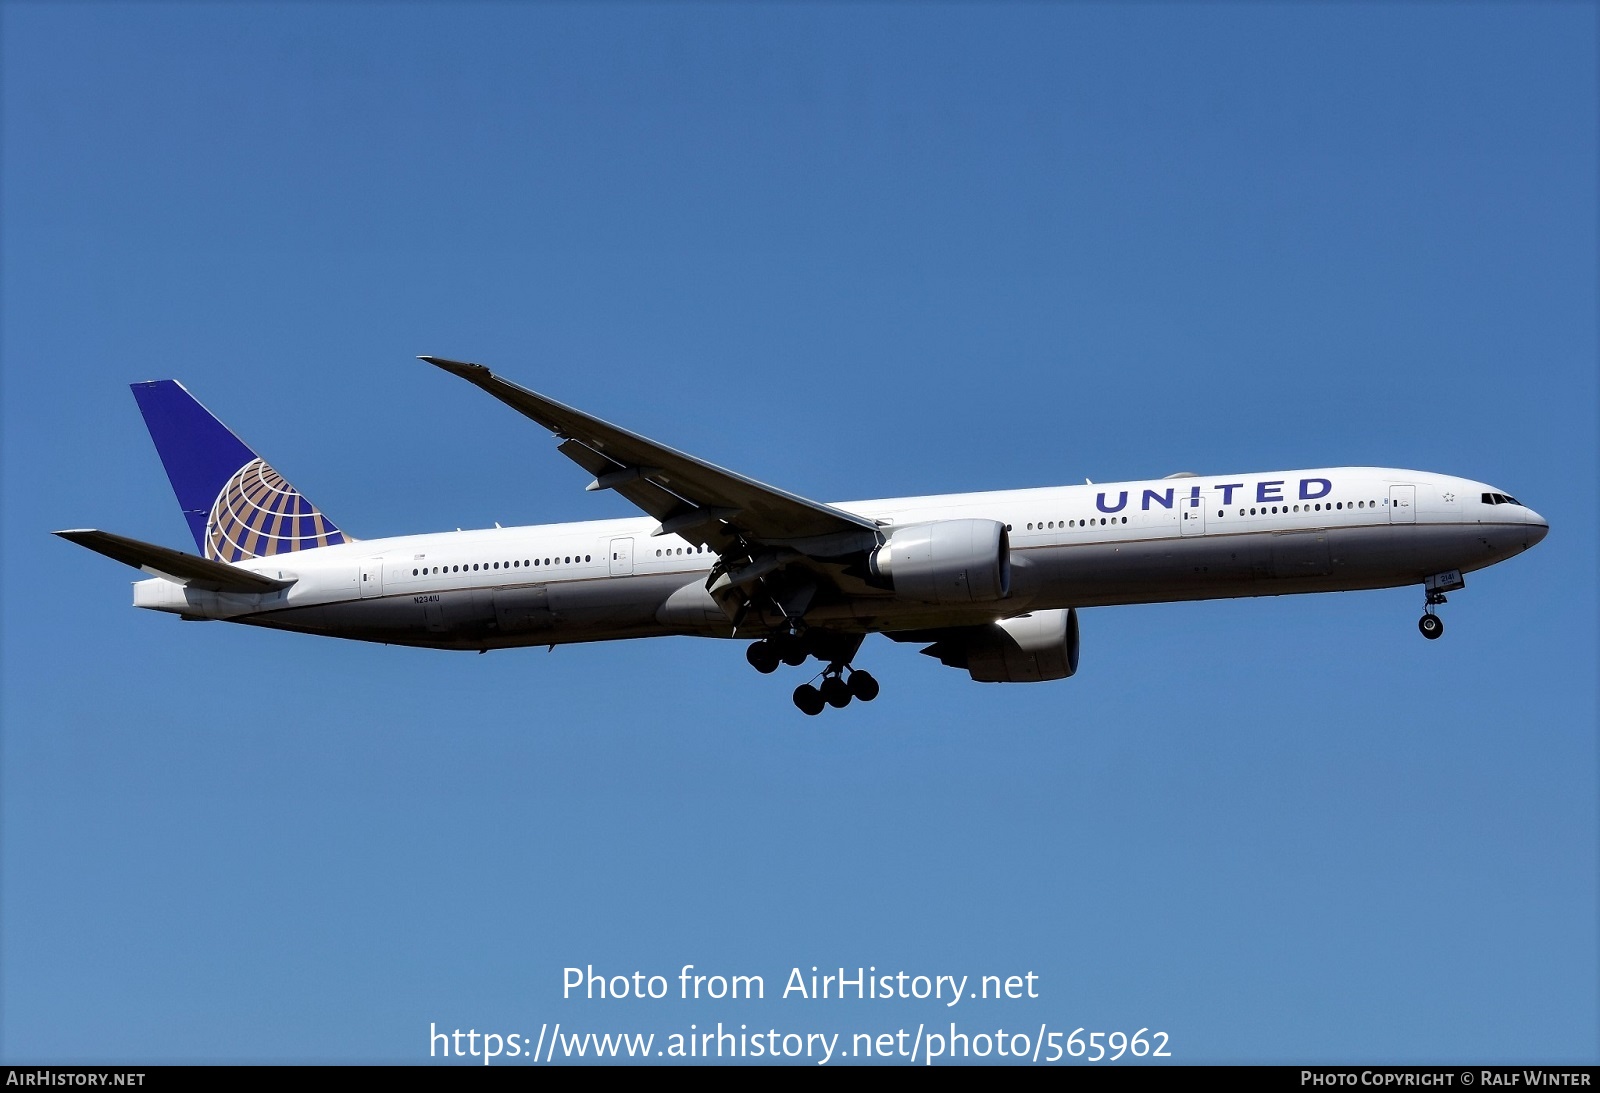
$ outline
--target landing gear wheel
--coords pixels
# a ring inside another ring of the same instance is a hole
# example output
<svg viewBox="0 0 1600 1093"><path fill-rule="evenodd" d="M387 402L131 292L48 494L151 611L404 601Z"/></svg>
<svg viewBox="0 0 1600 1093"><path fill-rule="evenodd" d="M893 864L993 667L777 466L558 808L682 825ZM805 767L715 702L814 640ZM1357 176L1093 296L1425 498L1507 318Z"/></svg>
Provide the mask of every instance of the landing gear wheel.
<svg viewBox="0 0 1600 1093"><path fill-rule="evenodd" d="M830 676L824 679L820 689L820 694L823 700L828 704L841 709L847 706L851 699L851 690L840 676Z"/></svg>
<svg viewBox="0 0 1600 1093"><path fill-rule="evenodd" d="M809 684L802 684L793 691L793 703L804 713L809 716L814 716L820 713L826 705L826 701L819 690Z"/></svg>
<svg viewBox="0 0 1600 1093"><path fill-rule="evenodd" d="M747 649L746 656L750 665L763 674L769 674L775 671L779 663L780 658L778 652L769 641L764 641L753 642Z"/></svg>
<svg viewBox="0 0 1600 1093"><path fill-rule="evenodd" d="M1418 623L1419 629L1425 638L1432 640L1439 638L1444 631L1443 621L1438 616L1430 613L1422 616Z"/></svg>
<svg viewBox="0 0 1600 1093"><path fill-rule="evenodd" d="M848 687L851 694L862 702L870 702L880 694L880 687L875 678L865 671L858 670L852 672L848 680Z"/></svg>
<svg viewBox="0 0 1600 1093"><path fill-rule="evenodd" d="M801 666L807 658L808 654L799 641L788 641L782 646L779 655L783 662L792 667Z"/></svg>

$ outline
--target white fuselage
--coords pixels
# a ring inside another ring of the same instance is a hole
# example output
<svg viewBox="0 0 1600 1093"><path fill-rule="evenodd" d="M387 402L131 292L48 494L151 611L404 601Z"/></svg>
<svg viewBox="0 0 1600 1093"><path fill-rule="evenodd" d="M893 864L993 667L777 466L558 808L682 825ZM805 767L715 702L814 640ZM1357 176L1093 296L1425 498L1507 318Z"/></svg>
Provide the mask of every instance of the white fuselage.
<svg viewBox="0 0 1600 1093"><path fill-rule="evenodd" d="M1009 527L1011 594L998 601L954 607L911 602L888 591L817 605L806 618L839 631L879 632L982 623L1041 609L1360 589L1416 584L1435 573L1476 570L1519 553L1543 539L1548 525L1534 512L1481 483L1446 475L1384 468L1333 468L848 502L834 506L875 521L886 537L901 527L969 517L1000 521ZM184 615L390 643L460 649L481 649L676 634L732 637L733 623L703 589L716 555L675 535L652 536L657 520L638 518L427 534L358 541L243 562L241 567L295 582L281 591L257 595L208 592L159 578L136 583L135 605Z"/></svg>

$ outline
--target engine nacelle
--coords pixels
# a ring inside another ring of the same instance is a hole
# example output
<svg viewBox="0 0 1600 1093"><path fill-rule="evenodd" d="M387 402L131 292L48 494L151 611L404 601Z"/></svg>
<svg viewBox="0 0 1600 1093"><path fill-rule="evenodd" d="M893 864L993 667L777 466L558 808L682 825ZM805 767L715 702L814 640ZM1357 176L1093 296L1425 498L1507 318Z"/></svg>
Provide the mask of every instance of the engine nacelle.
<svg viewBox="0 0 1600 1093"><path fill-rule="evenodd" d="M982 519L960 519L901 528L869 557L872 573L888 579L898 597L922 602L945 605L992 602L1010 594L1009 540L1004 523Z"/></svg>
<svg viewBox="0 0 1600 1093"><path fill-rule="evenodd" d="M973 679L982 682L1038 682L1070 677L1077 669L1079 658L1079 630L1075 609L1041 611L1005 620L967 632L960 637L941 640L923 651L949 666L966 668Z"/></svg>

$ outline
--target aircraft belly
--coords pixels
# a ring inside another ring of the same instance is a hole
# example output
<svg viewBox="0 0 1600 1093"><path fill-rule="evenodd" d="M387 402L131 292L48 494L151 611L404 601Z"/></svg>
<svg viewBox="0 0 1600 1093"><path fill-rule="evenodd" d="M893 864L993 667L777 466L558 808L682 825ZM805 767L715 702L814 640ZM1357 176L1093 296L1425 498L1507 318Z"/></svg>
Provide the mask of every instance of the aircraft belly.
<svg viewBox="0 0 1600 1093"><path fill-rule="evenodd" d="M247 620L258 625L385 643L468 649L546 644L654 635L669 632L655 621L657 606L684 581L683 573L405 594L264 613Z"/></svg>
<svg viewBox="0 0 1600 1093"><path fill-rule="evenodd" d="M583 635L571 640L590 640L591 632L629 636L642 633L667 633L655 618L660 605L687 580L704 579L702 575L680 573L646 574L550 585L550 602L559 619L559 628Z"/></svg>
<svg viewBox="0 0 1600 1093"><path fill-rule="evenodd" d="M1130 543L1081 544L1023 551L1027 564L1014 569L1014 590L1037 607L1098 606L1392 587L1419 582L1432 572L1479 568L1505 556L1502 545L1461 526L1416 524L1230 534Z"/></svg>

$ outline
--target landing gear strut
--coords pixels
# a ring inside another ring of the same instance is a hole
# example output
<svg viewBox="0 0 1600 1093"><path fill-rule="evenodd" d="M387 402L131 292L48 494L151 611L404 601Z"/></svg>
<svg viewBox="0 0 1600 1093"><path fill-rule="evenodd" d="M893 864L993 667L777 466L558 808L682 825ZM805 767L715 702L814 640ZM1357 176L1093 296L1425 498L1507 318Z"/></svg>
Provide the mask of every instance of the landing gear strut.
<svg viewBox="0 0 1600 1093"><path fill-rule="evenodd" d="M1433 640L1439 638L1444 633L1444 623L1434 611L1436 606L1447 602L1446 593L1466 587L1458 569L1429 576L1425 582L1425 611L1418 623L1419 630L1426 639Z"/></svg>
<svg viewBox="0 0 1600 1093"><path fill-rule="evenodd" d="M776 633L750 644L745 652L748 662L762 674L775 672L780 663L798 667L813 655L827 665L817 678L796 688L793 693L794 705L809 716L815 716L828 706L843 709L852 701L871 702L881 693L878 681L866 671L853 669L850 664L862 643L863 635L838 634L816 629L793 627L788 631Z"/></svg>

